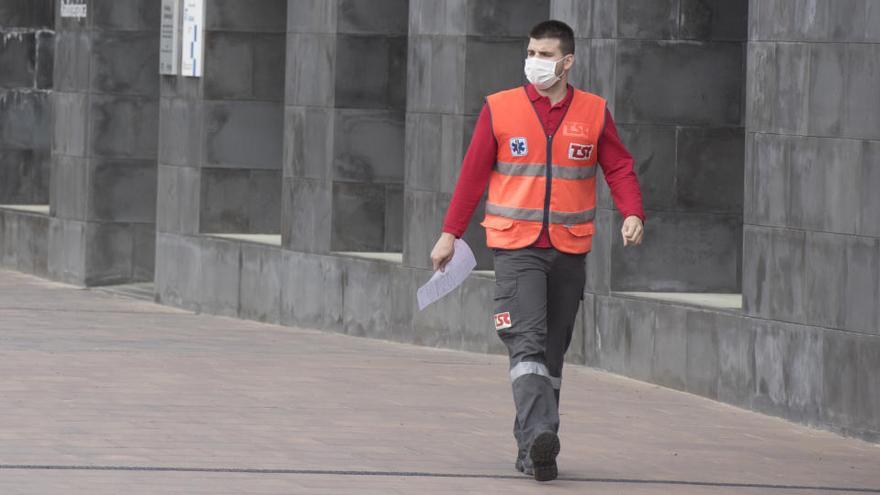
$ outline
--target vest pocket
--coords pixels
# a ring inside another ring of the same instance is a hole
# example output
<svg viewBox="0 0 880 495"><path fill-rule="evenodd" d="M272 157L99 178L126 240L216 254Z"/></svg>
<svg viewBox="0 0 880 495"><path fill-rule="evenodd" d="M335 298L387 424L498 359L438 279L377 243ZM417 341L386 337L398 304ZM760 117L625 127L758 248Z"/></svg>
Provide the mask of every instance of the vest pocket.
<svg viewBox="0 0 880 495"><path fill-rule="evenodd" d="M565 224L564 228L572 235L576 237L583 237L595 235L594 234L595 231L593 223L589 223L585 224L578 224L569 226Z"/></svg>
<svg viewBox="0 0 880 495"><path fill-rule="evenodd" d="M510 229L513 225L514 221L510 219L501 217L493 217L485 217L480 225L488 229L490 229L502 231Z"/></svg>

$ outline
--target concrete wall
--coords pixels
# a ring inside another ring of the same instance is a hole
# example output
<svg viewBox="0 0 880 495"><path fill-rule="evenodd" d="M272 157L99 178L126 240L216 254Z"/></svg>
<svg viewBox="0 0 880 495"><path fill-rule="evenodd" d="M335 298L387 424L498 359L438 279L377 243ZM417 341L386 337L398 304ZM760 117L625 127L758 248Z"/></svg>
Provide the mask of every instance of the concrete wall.
<svg viewBox="0 0 880 495"><path fill-rule="evenodd" d="M346 0L317 1L293 0L288 2L287 67L285 113L284 210L293 212L284 223L282 234L285 246L309 252L350 251L398 252L402 251L403 217L404 142L407 76L407 30L409 7L407 0L376 0L369 2Z"/></svg>
<svg viewBox="0 0 880 495"><path fill-rule="evenodd" d="M54 71L51 194L51 220L49 240L49 271L52 278L81 285L99 285L151 279L154 271L158 102L158 46L159 4L150 0L119 2L93 0L87 3L87 18L63 18L59 16L60 2L56 5L56 53Z"/></svg>
<svg viewBox="0 0 880 495"><path fill-rule="evenodd" d="M589 260L589 291L599 293L616 290L739 292L741 257L745 51L748 1L670 0L553 0L551 16L572 24L577 36L576 64L572 82L606 97L622 139L635 158L647 216L647 241L640 249L623 249L619 228L622 220L602 179L598 194L600 240Z"/></svg>
<svg viewBox="0 0 880 495"><path fill-rule="evenodd" d="M201 176L200 203L200 232L280 233L282 143L285 45L284 36L286 15L285 2L280 0L263 1L258 9L249 3L230 0L206 1L205 72L201 82L203 153L199 164ZM179 122L170 124L172 133L179 129Z"/></svg>
<svg viewBox="0 0 880 495"><path fill-rule="evenodd" d="M791 400L797 386L820 399L822 420L856 429L868 425L880 432L880 245L880 89L880 5L873 1L818 2L790 0L752 3L749 30L749 71L746 168L743 288L745 314L761 319L789 322L794 341L817 340L816 348L805 358L818 378L803 385L800 374L791 377L781 390L773 390L773 380L759 383L759 390L769 388L773 402ZM789 348L783 335L768 340L767 351Z"/></svg>
<svg viewBox="0 0 880 495"><path fill-rule="evenodd" d="M278 0L260 2L260 8L230 0L211 0L206 3L206 27L203 77L160 76L159 120L157 229L160 235L191 236L201 233L233 233L278 234L281 228L281 196L283 111L286 9L286 1Z"/></svg>
<svg viewBox="0 0 880 495"><path fill-rule="evenodd" d="M0 204L49 204L50 153L49 149L50 119L49 93L53 84L54 27L54 0L0 0Z"/></svg>

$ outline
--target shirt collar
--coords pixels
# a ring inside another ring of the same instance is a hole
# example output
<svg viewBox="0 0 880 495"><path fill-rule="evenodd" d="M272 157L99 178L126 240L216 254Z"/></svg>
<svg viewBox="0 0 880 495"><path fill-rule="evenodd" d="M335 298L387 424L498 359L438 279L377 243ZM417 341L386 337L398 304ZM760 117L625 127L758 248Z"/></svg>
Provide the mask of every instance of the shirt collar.
<svg viewBox="0 0 880 495"><path fill-rule="evenodd" d="M542 98L548 98L539 94L535 88L533 84L529 83L525 85L526 91L529 98L532 102L535 102ZM567 84L567 92L565 97L559 102L555 106L560 106L568 104L571 100L573 96L573 87L571 84Z"/></svg>

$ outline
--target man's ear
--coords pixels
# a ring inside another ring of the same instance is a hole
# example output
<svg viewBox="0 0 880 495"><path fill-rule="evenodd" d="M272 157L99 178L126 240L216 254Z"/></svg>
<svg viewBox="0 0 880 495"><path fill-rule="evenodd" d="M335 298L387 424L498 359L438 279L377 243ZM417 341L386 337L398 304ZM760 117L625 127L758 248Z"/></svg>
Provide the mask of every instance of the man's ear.
<svg viewBox="0 0 880 495"><path fill-rule="evenodd" d="M565 71L566 71L570 70L574 63L574 56L573 54L569 54L566 59L563 63L563 67Z"/></svg>

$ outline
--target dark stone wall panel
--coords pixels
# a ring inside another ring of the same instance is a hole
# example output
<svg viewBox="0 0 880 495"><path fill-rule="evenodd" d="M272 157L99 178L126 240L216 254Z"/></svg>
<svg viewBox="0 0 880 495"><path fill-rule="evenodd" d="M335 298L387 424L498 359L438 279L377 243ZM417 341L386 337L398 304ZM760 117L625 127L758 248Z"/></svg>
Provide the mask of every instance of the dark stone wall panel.
<svg viewBox="0 0 880 495"><path fill-rule="evenodd" d="M88 161L84 158L55 155L53 159L50 180L51 210L54 217L62 219L85 221L87 217L88 191Z"/></svg>
<svg viewBox="0 0 880 495"><path fill-rule="evenodd" d="M158 104L157 99L132 96L109 96L91 95L89 111L90 118L89 151L92 156L112 158L124 158L155 159L157 155L158 133Z"/></svg>
<svg viewBox="0 0 880 495"><path fill-rule="evenodd" d="M331 229L326 227L331 226L332 188L330 182L301 178L286 178L282 198L282 209L285 213L282 223L282 237L285 248L301 252L322 253L330 251Z"/></svg>
<svg viewBox="0 0 880 495"><path fill-rule="evenodd" d="M409 0L409 22L408 31L411 36L424 35L465 35L467 30L468 0L447 0L443 1L429 0Z"/></svg>
<svg viewBox="0 0 880 495"><path fill-rule="evenodd" d="M281 169L282 154L283 110L279 104L264 102L234 101L205 101L205 164L216 167Z"/></svg>
<svg viewBox="0 0 880 495"><path fill-rule="evenodd" d="M53 109L52 130L52 148L53 154L60 154L81 157L86 157L87 148L86 143L88 124L88 98L87 94L54 92L51 97L51 104Z"/></svg>
<svg viewBox="0 0 880 495"><path fill-rule="evenodd" d="M532 26L540 20L546 18L550 4L550 0L482 0L467 2L467 30L468 34L479 36L504 36L519 37L526 36Z"/></svg>
<svg viewBox="0 0 880 495"><path fill-rule="evenodd" d="M117 0L90 0L88 7L89 20L95 30L122 31L158 31L160 24L161 7L160 2L144 1L132 1L121 2ZM153 67L154 71L158 65L158 60ZM211 10L210 6L207 10Z"/></svg>
<svg viewBox="0 0 880 495"><path fill-rule="evenodd" d="M756 328L755 360L757 393L754 402L755 407L760 411L788 417L803 422L814 424L821 419L821 405L824 401L823 366L823 352L825 336L821 330L815 328L761 320L753 320Z"/></svg>
<svg viewBox="0 0 880 495"><path fill-rule="evenodd" d="M34 83L36 48L36 38L34 32L20 32L18 33L0 33L0 65L3 69L0 73L0 88L32 87Z"/></svg>
<svg viewBox="0 0 880 495"><path fill-rule="evenodd" d="M352 34L395 35L406 35L409 21L409 0L374 0L366 2L359 0L339 0L338 11L338 32Z"/></svg>
<svg viewBox="0 0 880 495"><path fill-rule="evenodd" d="M205 11L206 17L205 21L207 30L212 31L277 32L285 32L287 28L286 24L287 18L287 0L260 0L259 4L244 3L238 0L208 0Z"/></svg>
<svg viewBox="0 0 880 495"><path fill-rule="evenodd" d="M55 36L55 62L53 79L56 91L68 91L85 92L89 91L90 78L89 69L92 50L92 38L89 32L81 31L58 31Z"/></svg>
<svg viewBox="0 0 880 495"><path fill-rule="evenodd" d="M283 324L312 328L317 328L341 332L343 327L343 293L345 276L343 264L336 262L337 258L310 255L284 250L283 252L281 298L281 317Z"/></svg>
<svg viewBox="0 0 880 495"><path fill-rule="evenodd" d="M0 266L28 273L42 277L48 276L48 242L50 218L45 215L34 214L5 210L0 210Z"/></svg>
<svg viewBox="0 0 880 495"><path fill-rule="evenodd" d="M281 323L281 304L282 282L284 275L283 258L281 250L273 247L246 243L241 246L240 305L239 317L270 323Z"/></svg>
<svg viewBox="0 0 880 495"><path fill-rule="evenodd" d="M156 35L152 32L98 32L93 33L91 40L92 65L91 90L95 93L136 95L157 97L158 93L158 84L157 69L159 62L159 52L155 49Z"/></svg>
<svg viewBox="0 0 880 495"><path fill-rule="evenodd" d="M50 180L50 157L48 151L20 150L0 150L0 201L4 204L48 204L49 200Z"/></svg>
<svg viewBox="0 0 880 495"><path fill-rule="evenodd" d="M50 147L49 134L51 115L50 94L42 91L0 91L0 149L37 150L44 150Z"/></svg>
<svg viewBox="0 0 880 495"><path fill-rule="evenodd" d="M57 218L50 218L48 261L49 278L71 284L83 284L86 275L85 264L86 249L85 222L75 221L69 221Z"/></svg>
<svg viewBox="0 0 880 495"><path fill-rule="evenodd" d="M611 261L612 277L612 289L618 290L739 292L738 271L742 257L741 246L741 217L735 215L687 214L660 212L648 212L651 227L649 240L637 248L624 248L619 230L621 221L616 214L610 229L612 251Z"/></svg>
<svg viewBox="0 0 880 495"><path fill-rule="evenodd" d="M377 108L402 110L406 108L406 95L407 75L406 71L407 53L407 37L386 37L359 35L338 35L336 41L335 106L347 108Z"/></svg>
<svg viewBox="0 0 880 495"><path fill-rule="evenodd" d="M280 232L281 192L280 171L271 171L219 168L203 168L201 174L201 185L200 230L206 233L239 233L268 234Z"/></svg>
<svg viewBox="0 0 880 495"><path fill-rule="evenodd" d="M676 165L677 131L676 126L662 125L634 125L622 124L617 128L622 141L635 160L634 166L641 188L644 208L667 210L675 209L676 203ZM601 194L600 205L606 208L614 208L610 194ZM608 193L608 188L603 176L596 182L602 182L602 191Z"/></svg>
<svg viewBox="0 0 880 495"><path fill-rule="evenodd" d="M290 105L333 106L333 90L335 86L335 36L328 34L318 34L305 33L301 34L289 34L287 38L286 61L286 83L285 104Z"/></svg>
<svg viewBox="0 0 880 495"><path fill-rule="evenodd" d="M158 130L159 134L158 155L158 161L163 164L180 166L197 167L201 165L203 149L202 131L203 127L203 106L202 102L190 99L178 98L163 98L159 102L159 119Z"/></svg>
<svg viewBox="0 0 880 495"><path fill-rule="evenodd" d="M409 39L407 70L407 111L464 114L465 104L463 100L467 70L467 40L460 36L437 36L433 37L413 37ZM475 98L479 97L474 89Z"/></svg>
<svg viewBox="0 0 880 495"><path fill-rule="evenodd" d="M50 31L41 31L36 33L36 39L35 78L35 86L37 89L48 90L53 88L54 83L53 79L55 42L55 33Z"/></svg>
<svg viewBox="0 0 880 495"><path fill-rule="evenodd" d="M805 232L748 226L744 227L743 250L743 257L746 262L743 268L743 309L746 314L788 321L798 321L805 310L804 281Z"/></svg>
<svg viewBox="0 0 880 495"><path fill-rule="evenodd" d="M743 41L747 39L748 21L748 0L680 0L679 24L679 37L686 39Z"/></svg>
<svg viewBox="0 0 880 495"><path fill-rule="evenodd" d="M2 19L4 27L32 28L49 27L53 26L53 8L54 0L3 0L0 4L0 19Z"/></svg>
<svg viewBox="0 0 880 495"><path fill-rule="evenodd" d="M744 134L742 128L680 128L678 132L677 159L675 174L675 180L677 196L677 207L683 211L741 214L743 210L743 194Z"/></svg>
<svg viewBox="0 0 880 495"><path fill-rule="evenodd" d="M101 192L92 197L89 203L88 218L100 221L135 223L156 223L157 175L156 161L150 160L92 159L89 165L89 185L92 190Z"/></svg>
<svg viewBox="0 0 880 495"><path fill-rule="evenodd" d="M620 38L670 39L676 35L678 30L679 0L617 0L617 33Z"/></svg>
<svg viewBox="0 0 880 495"><path fill-rule="evenodd" d="M743 47L736 43L676 43L620 40L617 44L617 61L615 114L616 120L625 123L665 123L738 126L742 124Z"/></svg>
<svg viewBox="0 0 880 495"><path fill-rule="evenodd" d="M287 106L285 110L284 145L284 176L314 179L331 179L333 170L334 124L335 111L331 108Z"/></svg>
<svg viewBox="0 0 880 495"><path fill-rule="evenodd" d="M285 38L283 34L278 34L227 32L210 32L206 38L206 59L211 61L205 66L204 89L205 97L209 99L252 99L270 101L282 101L284 92L284 84Z"/></svg>
<svg viewBox="0 0 880 495"><path fill-rule="evenodd" d="M335 115L335 143L333 176L335 180L344 181L402 183L404 178L404 145L405 117L402 113L380 111L337 109Z"/></svg>
<svg viewBox="0 0 880 495"><path fill-rule="evenodd" d="M454 189L464 154L465 128L471 126L462 116L429 113L407 112L405 138L405 164L406 186L413 189L451 193Z"/></svg>
<svg viewBox="0 0 880 495"><path fill-rule="evenodd" d="M380 184L373 184L334 182L333 187L333 228L331 244L331 251L365 251L380 252L384 250L385 244L386 195L385 185Z"/></svg>
<svg viewBox="0 0 880 495"><path fill-rule="evenodd" d="M404 196L404 205L405 217L404 230L407 234L408 240L404 245L404 264L412 267L428 269L432 267L430 259L430 252L442 228L443 217L448 207L450 195L440 193L410 190L406 190Z"/></svg>
<svg viewBox="0 0 880 495"><path fill-rule="evenodd" d="M466 63L464 89L464 113L471 114L478 114L485 102L485 97L498 91L521 85L525 79L523 72L524 55L527 48L527 41L518 37L512 39L496 38L468 38L466 53Z"/></svg>
<svg viewBox="0 0 880 495"><path fill-rule="evenodd" d="M387 185L385 188L385 217L384 221L385 237L385 243L383 251L402 253L403 247L404 225L404 188L400 185Z"/></svg>
<svg viewBox="0 0 880 495"><path fill-rule="evenodd" d="M85 268L86 274L82 284L90 286L118 284L132 281L133 267L134 238L131 225L118 223L85 222L85 242L87 248L85 254Z"/></svg>
<svg viewBox="0 0 880 495"><path fill-rule="evenodd" d="M687 312L682 308L669 305L656 305L654 314L655 320L654 347L652 363L652 371L653 381L661 385L678 390L686 390L687 376Z"/></svg>

